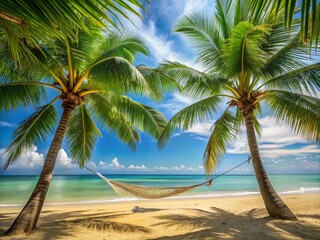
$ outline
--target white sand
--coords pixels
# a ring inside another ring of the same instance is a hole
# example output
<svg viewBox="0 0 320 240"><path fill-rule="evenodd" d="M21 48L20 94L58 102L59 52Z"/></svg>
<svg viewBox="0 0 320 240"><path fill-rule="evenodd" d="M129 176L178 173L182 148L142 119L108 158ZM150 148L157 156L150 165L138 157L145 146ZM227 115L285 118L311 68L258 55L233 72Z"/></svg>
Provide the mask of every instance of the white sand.
<svg viewBox="0 0 320 240"><path fill-rule="evenodd" d="M135 239L139 240L146 239L218 239L320 239L320 194L301 194L299 195L282 195L283 199L300 220L296 222L277 220L268 217L260 196L230 197L226 198L178 199L108 203L69 205L48 205L44 206L36 231L29 235L21 235L13 237L0 236L4 239L44 239L92 239L96 240L111 239ZM22 207L1 207L0 212L0 232L3 233L10 225ZM135 206L140 206L142 212L133 213L131 209Z"/></svg>

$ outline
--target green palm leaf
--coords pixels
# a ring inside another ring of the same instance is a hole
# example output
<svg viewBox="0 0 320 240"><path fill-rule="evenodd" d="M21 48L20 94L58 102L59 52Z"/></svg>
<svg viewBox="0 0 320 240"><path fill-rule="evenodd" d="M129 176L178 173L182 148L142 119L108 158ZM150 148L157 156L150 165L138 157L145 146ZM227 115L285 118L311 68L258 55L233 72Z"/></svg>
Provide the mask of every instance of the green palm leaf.
<svg viewBox="0 0 320 240"><path fill-rule="evenodd" d="M141 140L140 139L139 135L134 126L129 120L127 116L114 106L114 103L110 102L110 100L104 97L97 94L89 94L88 97L88 103L90 107L90 112L97 120L100 124L105 130L109 130L115 133L119 140L126 144L135 151L136 148L136 142Z"/></svg>
<svg viewBox="0 0 320 240"><path fill-rule="evenodd" d="M320 99L314 97L308 96L301 94L284 91L276 90L272 90L267 92L267 101L272 112L273 116L276 120L278 124L284 123L285 124L292 128L295 133L301 135L306 138L312 141L320 142Z"/></svg>
<svg viewBox="0 0 320 240"><path fill-rule="evenodd" d="M126 59L122 57L112 57L103 59L93 64L90 71L89 77L89 85L100 88L105 89L116 91L122 93L132 91L136 93L141 93L149 91L148 84L140 72ZM90 81L91 78L94 81Z"/></svg>
<svg viewBox="0 0 320 240"><path fill-rule="evenodd" d="M66 137L71 156L74 159L79 163L80 167L84 167L85 163L90 159L92 151L95 145L97 138L102 135L91 118L89 112L84 104L79 105L74 111L67 130Z"/></svg>
<svg viewBox="0 0 320 240"><path fill-rule="evenodd" d="M165 127L167 123L167 121L163 114L153 108L137 102L133 100L126 96L111 96L110 100L119 111L127 116L128 119L132 124L143 132L148 132L152 137L158 138L160 134Z"/></svg>
<svg viewBox="0 0 320 240"><path fill-rule="evenodd" d="M277 77L270 80L266 82L261 86L265 86L268 89L278 89L289 90L293 92L301 93L308 92L306 93L317 95L320 90L320 63L316 63L290 72Z"/></svg>
<svg viewBox="0 0 320 240"><path fill-rule="evenodd" d="M217 0L216 3L216 10L215 17L217 21L218 22L224 37L224 39L228 39L229 38L231 34L231 30L234 23L234 5L235 1L231 0L222 0L224 1Z"/></svg>
<svg viewBox="0 0 320 240"><path fill-rule="evenodd" d="M211 129L213 129L208 142L204 155L204 164L207 175L214 171L220 161L222 156L226 153L227 148L231 143L235 141L239 132L239 125L237 119L230 111L226 110L218 120L214 124Z"/></svg>
<svg viewBox="0 0 320 240"><path fill-rule="evenodd" d="M220 96L211 96L201 100L190 105L183 109L173 116L162 133L158 141L158 147L162 148L168 140L173 131L177 128L184 129L188 129L194 124L198 121L204 121L210 118L215 113L219 106L220 100Z"/></svg>
<svg viewBox="0 0 320 240"><path fill-rule="evenodd" d="M118 34L114 33L110 33L104 41L102 41L100 45L95 54L96 54L96 59L104 59L106 58L115 56L122 57L128 60L132 63L133 62L133 58L132 57L137 53L141 53L145 55L149 54L148 53L148 49L145 45L144 41L137 36L133 34L128 33Z"/></svg>
<svg viewBox="0 0 320 240"><path fill-rule="evenodd" d="M261 0L250 0L250 7L252 11L260 14L264 14L269 13L269 19L275 19L284 18L284 25L290 30L295 21L294 21L297 15L299 16L300 28L300 39L304 42L310 41L310 47L314 42L318 45L320 26L319 28L320 20L320 3L315 0L304 0L300 1L292 0L271 0L267 1Z"/></svg>
<svg viewBox="0 0 320 240"><path fill-rule="evenodd" d="M221 53L223 42L223 38L220 33L219 27L214 24L214 18L205 14L195 13L188 16L183 17L178 23L174 31L183 33L191 39L194 43L195 49L198 54L198 61L202 63L205 68L206 72L210 71L211 72L219 71L222 65L221 57Z"/></svg>
<svg viewBox="0 0 320 240"><path fill-rule="evenodd" d="M46 137L50 136L52 133L57 120L57 112L52 104L59 98L57 96L53 101L48 104L38 108L37 111L24 121L20 123L16 130L14 132L14 139L8 148L4 152L6 158L6 162L3 169L7 169L9 165L13 163L21 154L24 150L30 148L32 145L40 143L46 139Z"/></svg>
<svg viewBox="0 0 320 240"><path fill-rule="evenodd" d="M266 37L270 34L271 28L269 25L261 25L255 26L248 22L241 22L233 28L231 37L228 42L225 46L224 56L225 62L225 66L230 76L235 76L235 75L245 71L247 72L253 71L263 65L266 61L266 57L267 53L261 48L262 44L266 43Z"/></svg>
<svg viewBox="0 0 320 240"><path fill-rule="evenodd" d="M42 86L28 85L20 84L22 85L10 85L10 83L4 84L0 84L0 94L1 98L0 103L0 110L5 110L7 111L11 109L17 109L17 107L21 106L25 107L31 105L37 104L45 97L45 93L43 88Z"/></svg>
<svg viewBox="0 0 320 240"><path fill-rule="evenodd" d="M172 77L182 85L183 92L187 95L191 96L196 99L198 99L213 95L214 94L219 91L221 87L226 80L222 78L212 74L208 74L204 73L180 63L176 62L164 61L166 62L161 63L159 67L164 73Z"/></svg>
<svg viewBox="0 0 320 240"><path fill-rule="evenodd" d="M180 88L180 84L173 77L168 74L167 74L160 68L150 68L144 65L140 65L136 67L144 77L148 85L150 92L148 93L150 97L151 97L156 100L161 100L163 97L163 93L165 92L167 93L172 91L177 88Z"/></svg>
<svg viewBox="0 0 320 240"><path fill-rule="evenodd" d="M29 1L15 1L6 1L1 3L0 12L0 28L1 36L6 39L10 45L12 56L19 62L21 54L25 54L22 42L24 42L33 47L38 47L38 43L33 40L34 38L40 41L45 42L52 37L65 39L65 35L73 41L76 40L75 28L80 28L88 33L89 30L83 20L85 18L99 27L107 27L109 24L116 28L119 21L117 15L121 15L128 19L128 13L132 13L141 17L140 13L134 9L136 7L144 9L143 5L137 0L123 1L125 0L117 0L113 2L109 1L79 1L75 0L65 1L56 0L52 1L35 0ZM23 41L18 40L23 38Z"/></svg>

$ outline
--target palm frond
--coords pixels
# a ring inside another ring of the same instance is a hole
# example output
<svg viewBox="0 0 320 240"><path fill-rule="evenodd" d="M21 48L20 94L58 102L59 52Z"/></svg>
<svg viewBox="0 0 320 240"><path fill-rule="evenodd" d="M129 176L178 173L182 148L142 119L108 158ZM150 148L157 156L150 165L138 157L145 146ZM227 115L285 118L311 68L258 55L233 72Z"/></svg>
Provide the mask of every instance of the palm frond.
<svg viewBox="0 0 320 240"><path fill-rule="evenodd" d="M71 0L67 2L56 0L50 2L41 0L33 1L20 1L14 0L1 3L0 20L0 32L5 33L4 37L8 40L14 57L18 62L20 58L20 54L24 54L23 46L19 46L19 39L23 39L29 45L33 47L38 47L38 43L33 41L33 37L42 42L44 42L53 37L65 39L65 35L73 41L76 39L75 28L80 28L88 33L89 30L82 20L85 18L99 27L106 27L110 24L116 28L119 21L118 15L122 15L129 20L129 13L142 17L135 7L145 9L139 1L135 0L126 1L122 0L117 0L113 2L109 1L83 1Z"/></svg>
<svg viewBox="0 0 320 240"><path fill-rule="evenodd" d="M217 110L219 106L220 100L221 98L218 96L210 96L210 97L200 100L188 106L180 111L171 118L161 135L158 141L158 148L162 148L168 140L173 131L178 128L186 130L190 128L194 124L199 121L204 121L208 119L213 116L213 115Z"/></svg>
<svg viewBox="0 0 320 240"><path fill-rule="evenodd" d="M40 103L40 101L44 99L46 95L43 86L39 85L27 85L23 84L19 85L11 85L8 83L6 84L0 84L0 94L1 98L0 103L0 110L5 110L7 111L11 109L16 109L20 106L26 107L26 106L30 105L34 105Z"/></svg>
<svg viewBox="0 0 320 240"><path fill-rule="evenodd" d="M84 167L85 163L90 159L92 151L95 145L97 138L102 135L91 118L88 110L84 104L79 105L73 112L70 122L69 121L66 137L69 150L70 150L71 156L80 166L80 167Z"/></svg>
<svg viewBox="0 0 320 240"><path fill-rule="evenodd" d="M127 92L132 91L136 93L145 93L149 92L148 84L141 73L127 60L121 57L112 57L103 59L98 62L94 63L91 68L88 78L89 79L88 83L90 86L97 87L100 89L106 89L123 93Z"/></svg>
<svg viewBox="0 0 320 240"><path fill-rule="evenodd" d="M250 15L249 12L249 1L251 0L237 0L234 7L234 21L232 26L236 26L239 22L247 20Z"/></svg>
<svg viewBox="0 0 320 240"><path fill-rule="evenodd" d="M261 25L255 26L248 22L241 22L236 26L232 29L232 35L228 42L225 46L224 56L225 62L225 66L230 76L234 76L242 72L254 71L256 67L257 69L266 62L266 57L267 53L260 46L266 42L266 37L270 34L271 28L269 25Z"/></svg>
<svg viewBox="0 0 320 240"><path fill-rule="evenodd" d="M219 26L221 29L224 39L229 39L231 35L231 31L234 23L235 18L234 16L235 10L234 12L235 6L235 1L231 0L226 0L220 1L222 0L217 0L216 3L216 9L215 16L216 20L219 24ZM240 19L240 16L236 17Z"/></svg>
<svg viewBox="0 0 320 240"><path fill-rule="evenodd" d="M167 74L160 68L150 68L144 65L140 65L136 67L144 77L148 85L149 91L150 89L149 96L152 98L156 100L161 100L163 97L163 93L167 93L172 91L177 88L180 89L180 84L171 76Z"/></svg>
<svg viewBox="0 0 320 240"><path fill-rule="evenodd" d="M143 53L141 54L148 55L148 50L143 40L137 36L133 34L127 33L120 34L114 33L109 33L105 39L105 40L101 42L95 53L95 58L98 62L102 59L113 57L122 57L126 59L132 63L133 61L133 56L138 53Z"/></svg>
<svg viewBox="0 0 320 240"><path fill-rule="evenodd" d="M237 119L230 111L226 110L218 120L217 120L212 127L212 132L205 150L204 157L204 167L208 176L218 165L220 161L222 156L226 153L227 148L231 143L235 141L239 132L237 121Z"/></svg>
<svg viewBox="0 0 320 240"><path fill-rule="evenodd" d="M292 0L271 0L267 1L261 0L250 0L250 5L251 11L256 12L260 12L264 14L268 14L270 19L281 18L284 16L284 25L290 30L295 21L294 20L298 15L300 23L300 33L299 33L301 41L306 42L310 42L311 47L315 41L317 46L319 37L320 11L320 3L315 0L304 0L300 1ZM266 5L267 7L265 10L261 5Z"/></svg>
<svg viewBox="0 0 320 240"><path fill-rule="evenodd" d="M89 107L91 113L97 120L103 129L108 130L115 133L118 139L127 145L134 150L136 149L136 142L140 140L139 134L135 128L132 122L129 121L128 117L116 108L113 103L106 98L97 94L88 95L87 103Z"/></svg>
<svg viewBox="0 0 320 240"><path fill-rule="evenodd" d="M315 53L315 49L308 53L306 47L301 44L299 40L298 25L293 25L290 32L280 23L272 26L272 32L267 38L268 45L264 46L264 50L267 52L269 57L266 62L258 71L263 75L268 78L273 77L273 78L282 74L296 69L305 66L307 62L310 62L310 53Z"/></svg>
<svg viewBox="0 0 320 240"><path fill-rule="evenodd" d="M267 92L268 97L266 101L269 105L271 111L278 124L283 124L287 125L292 128L295 134L298 134L312 141L320 143L320 99L318 98L296 93L289 92L285 91L276 90L272 90Z"/></svg>
<svg viewBox="0 0 320 240"><path fill-rule="evenodd" d="M14 138L12 142L9 147L5 150L4 154L6 158L6 162L3 169L7 170L8 166L18 159L22 152L26 149L30 148L32 145L40 143L46 139L53 131L55 125L57 121L57 113L53 105L53 103L59 98L57 97L48 104L38 108L37 111L24 121L20 123L16 130L14 132Z"/></svg>
<svg viewBox="0 0 320 240"><path fill-rule="evenodd" d="M198 54L198 62L202 63L205 68L205 72L214 72L219 70L223 64L221 57L222 46L224 40L220 32L219 28L214 22L214 17L203 14L197 13L193 13L193 14L186 16L179 20L177 25L175 29L176 32L180 32L184 34L191 39L195 47L195 49Z"/></svg>
<svg viewBox="0 0 320 240"><path fill-rule="evenodd" d="M182 90L186 95L191 96L196 99L198 99L213 95L221 89L221 85L227 80L212 74L208 74L204 73L180 63L176 62L165 61L160 64L159 68L166 74L170 76L177 81L182 85Z"/></svg>
<svg viewBox="0 0 320 240"><path fill-rule="evenodd" d="M289 72L265 82L262 86L266 87L267 89L271 89L288 90L292 92L302 93L307 92L308 94L312 94L317 95L320 90L320 63L317 63Z"/></svg>
<svg viewBox="0 0 320 240"><path fill-rule="evenodd" d="M117 109L127 117L129 122L143 132L149 133L152 136L157 139L165 127L167 123L167 121L163 114L151 107L137 102L133 100L126 96L121 96L111 95L109 99L114 105Z"/></svg>
<svg viewBox="0 0 320 240"><path fill-rule="evenodd" d="M258 119L258 114L261 114L261 108L260 104L256 104L255 106L256 108L254 112L253 113L253 125L256 132L259 137L263 136L262 135L262 127Z"/></svg>

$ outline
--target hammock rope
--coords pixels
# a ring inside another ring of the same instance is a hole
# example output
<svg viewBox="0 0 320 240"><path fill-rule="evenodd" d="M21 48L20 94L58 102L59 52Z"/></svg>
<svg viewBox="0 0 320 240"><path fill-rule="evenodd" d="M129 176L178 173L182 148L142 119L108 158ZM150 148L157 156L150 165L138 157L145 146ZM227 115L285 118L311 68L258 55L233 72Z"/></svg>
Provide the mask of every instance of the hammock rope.
<svg viewBox="0 0 320 240"><path fill-rule="evenodd" d="M247 160L236 166L220 174L209 179L209 180L199 184L189 186L177 187L169 187L147 186L130 184L117 181L109 179L105 177L100 173L93 170L85 166L86 169L97 175L108 183L112 189L120 195L127 195L134 196L140 198L151 199L155 199L168 197L180 194L200 186L208 186L212 185L212 181L241 166L246 163L250 163L251 157L249 156Z"/></svg>

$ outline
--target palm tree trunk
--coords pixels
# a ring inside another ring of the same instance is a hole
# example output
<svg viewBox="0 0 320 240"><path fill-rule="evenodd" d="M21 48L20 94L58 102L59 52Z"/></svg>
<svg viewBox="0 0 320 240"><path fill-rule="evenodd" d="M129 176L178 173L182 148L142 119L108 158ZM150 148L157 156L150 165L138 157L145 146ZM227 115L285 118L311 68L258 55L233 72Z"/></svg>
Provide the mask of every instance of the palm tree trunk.
<svg viewBox="0 0 320 240"><path fill-rule="evenodd" d="M255 173L263 200L267 210L270 216L273 217L288 220L298 220L295 216L285 203L282 200L274 189L263 166L260 155L259 150L257 143L253 121L253 111L248 111L250 112L244 113L245 123L249 148Z"/></svg>
<svg viewBox="0 0 320 240"><path fill-rule="evenodd" d="M54 168L56 162L57 156L61 147L66 131L68 123L70 119L73 108L71 107L65 107L59 124L52 142L47 155L45 161L43 168L38 181L34 190L25 206L6 233L8 235L14 235L24 233L29 233L35 228L43 205L47 194L52 177Z"/></svg>

